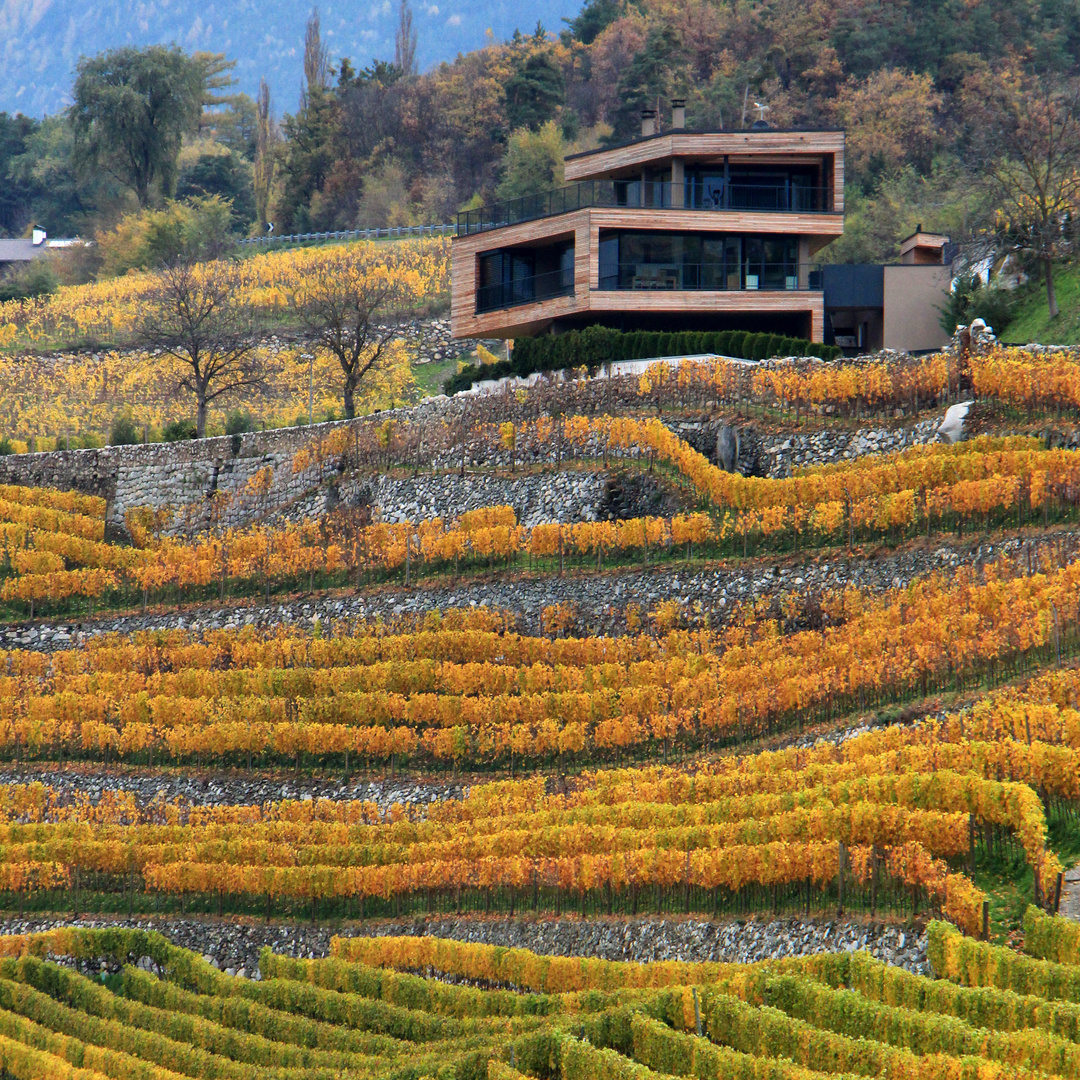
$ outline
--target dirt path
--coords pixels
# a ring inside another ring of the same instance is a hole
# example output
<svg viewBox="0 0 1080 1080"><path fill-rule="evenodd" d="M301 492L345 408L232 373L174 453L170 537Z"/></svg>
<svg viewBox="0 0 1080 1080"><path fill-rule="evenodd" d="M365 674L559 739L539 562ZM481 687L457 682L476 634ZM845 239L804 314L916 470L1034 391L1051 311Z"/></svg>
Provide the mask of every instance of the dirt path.
<svg viewBox="0 0 1080 1080"><path fill-rule="evenodd" d="M1080 865L1065 872L1062 889L1060 904L1058 913L1064 917L1080 921Z"/></svg>

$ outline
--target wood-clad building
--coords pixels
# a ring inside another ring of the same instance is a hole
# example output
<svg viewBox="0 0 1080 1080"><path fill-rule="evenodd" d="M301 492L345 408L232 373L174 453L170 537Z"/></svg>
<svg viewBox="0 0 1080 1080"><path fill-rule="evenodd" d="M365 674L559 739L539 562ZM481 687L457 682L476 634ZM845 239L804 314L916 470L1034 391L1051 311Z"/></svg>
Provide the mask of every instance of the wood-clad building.
<svg viewBox="0 0 1080 1080"><path fill-rule="evenodd" d="M620 329L758 329L821 341L826 331L823 286L813 257L843 231L844 135L839 131L774 130L763 125L744 131L695 132L682 129L680 103L675 102L672 131L646 134L627 144L567 157L565 188L460 214L452 249L452 330L455 337L521 337L600 323Z"/></svg>

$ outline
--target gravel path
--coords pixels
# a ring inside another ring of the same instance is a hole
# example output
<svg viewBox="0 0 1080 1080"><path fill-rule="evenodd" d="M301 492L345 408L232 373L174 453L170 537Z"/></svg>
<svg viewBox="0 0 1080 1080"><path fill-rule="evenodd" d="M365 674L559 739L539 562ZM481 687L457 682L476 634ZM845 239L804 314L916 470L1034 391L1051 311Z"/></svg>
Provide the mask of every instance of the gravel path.
<svg viewBox="0 0 1080 1080"><path fill-rule="evenodd" d="M60 926L101 927L131 926L160 931L175 944L198 952L225 973L258 978L258 955L266 944L278 953L303 959L328 956L331 936L429 935L448 939L530 949L543 955L596 957L602 959L647 962L661 960L748 962L829 951L865 949L877 958L919 974L929 974L925 931L891 924L790 918L741 922L635 919L548 920L498 919L436 919L426 922L385 922L339 926L285 925L168 918L135 920L86 918L75 921L26 918L0 921L0 934L34 933Z"/></svg>
<svg viewBox="0 0 1080 1080"><path fill-rule="evenodd" d="M411 589L387 588L355 595L335 595L266 605L255 602L155 614L108 617L80 623L26 623L0 628L0 649L28 648L47 651L70 647L100 634L155 629L187 629L193 631L251 626L262 629L287 626L302 630L339 621L417 616L432 611L486 606L514 614L520 632L537 633L543 607L561 602L577 605L580 630L595 634L623 633L625 607L634 602L647 611L662 601L674 599L683 602L689 620L719 625L737 603L790 593L815 593L854 587L876 591L902 587L933 572L948 574L963 565L977 565L1006 557L1016 558L1025 570L1040 552L1075 552L1080 546L1080 532L1068 531L1021 538L1013 537L964 543L945 537L933 546L913 546L872 558L834 552L804 557L699 566L667 565L648 570L623 569L604 573L574 572L564 577L512 575L481 579L464 578L453 584L437 582Z"/></svg>

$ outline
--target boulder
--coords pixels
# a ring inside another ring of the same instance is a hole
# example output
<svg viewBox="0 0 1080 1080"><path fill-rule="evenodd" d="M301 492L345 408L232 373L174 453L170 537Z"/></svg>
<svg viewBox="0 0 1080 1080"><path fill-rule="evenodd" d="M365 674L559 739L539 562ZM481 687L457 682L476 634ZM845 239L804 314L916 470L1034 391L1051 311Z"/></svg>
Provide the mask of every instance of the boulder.
<svg viewBox="0 0 1080 1080"><path fill-rule="evenodd" d="M952 444L962 441L965 435L965 421L974 403L972 400L957 403L949 407L942 422L936 432L936 441Z"/></svg>
<svg viewBox="0 0 1080 1080"><path fill-rule="evenodd" d="M717 435L717 463L724 471L731 472L736 471L739 463L740 439L738 430L724 423L720 428Z"/></svg>

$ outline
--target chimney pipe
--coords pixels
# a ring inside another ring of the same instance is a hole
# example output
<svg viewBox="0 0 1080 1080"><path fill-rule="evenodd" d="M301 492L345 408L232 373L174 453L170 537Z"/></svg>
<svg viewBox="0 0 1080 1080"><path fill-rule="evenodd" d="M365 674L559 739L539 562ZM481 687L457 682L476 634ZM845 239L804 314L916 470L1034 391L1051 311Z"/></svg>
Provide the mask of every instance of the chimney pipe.
<svg viewBox="0 0 1080 1080"><path fill-rule="evenodd" d="M683 130L685 127L685 99L677 98L672 100L671 104L672 112L672 128L675 130Z"/></svg>
<svg viewBox="0 0 1080 1080"><path fill-rule="evenodd" d="M656 119L656 112L652 109L642 109L641 114L641 133L643 137L651 136L657 134Z"/></svg>

